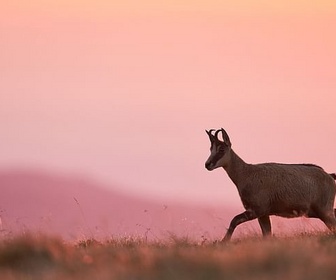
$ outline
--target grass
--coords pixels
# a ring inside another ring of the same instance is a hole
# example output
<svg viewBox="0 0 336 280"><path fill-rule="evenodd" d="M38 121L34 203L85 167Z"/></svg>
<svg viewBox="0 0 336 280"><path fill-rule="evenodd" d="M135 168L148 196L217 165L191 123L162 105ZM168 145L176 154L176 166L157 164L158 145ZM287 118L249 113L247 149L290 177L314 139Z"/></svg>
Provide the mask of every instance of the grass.
<svg viewBox="0 0 336 280"><path fill-rule="evenodd" d="M129 280L146 279L150 280L189 279L197 280L226 279L288 279L336 279L336 236L328 234L316 233L286 237L276 237L265 240L254 237L250 237L224 244L214 244L208 241L194 242L187 239L175 238L160 242L149 242L144 239L134 238L123 238L111 239L101 242L91 239L84 240L74 243L65 242L61 239L53 237L33 234L4 239L0 241L0 280L25 279L44 279L48 280L59 279L91 279L108 280L112 279Z"/></svg>

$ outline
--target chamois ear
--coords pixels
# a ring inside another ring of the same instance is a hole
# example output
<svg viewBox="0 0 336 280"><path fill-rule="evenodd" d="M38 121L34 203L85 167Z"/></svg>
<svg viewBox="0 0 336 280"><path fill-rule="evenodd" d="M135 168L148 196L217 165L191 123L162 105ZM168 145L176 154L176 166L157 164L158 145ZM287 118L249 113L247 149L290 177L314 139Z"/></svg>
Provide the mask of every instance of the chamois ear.
<svg viewBox="0 0 336 280"><path fill-rule="evenodd" d="M230 139L228 135L224 129L222 127L220 131L222 132L223 142L229 147L231 147L231 144Z"/></svg>

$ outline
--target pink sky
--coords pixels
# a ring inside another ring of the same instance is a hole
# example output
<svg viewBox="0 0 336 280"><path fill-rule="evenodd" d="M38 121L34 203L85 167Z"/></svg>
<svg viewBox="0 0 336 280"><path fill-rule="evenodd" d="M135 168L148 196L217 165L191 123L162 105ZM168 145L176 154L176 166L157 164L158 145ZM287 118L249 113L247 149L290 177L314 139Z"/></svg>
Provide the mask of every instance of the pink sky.
<svg viewBox="0 0 336 280"><path fill-rule="evenodd" d="M204 129L224 127L230 135L234 150L248 162L278 161L291 163L312 162L320 165L330 172L336 172L336 127L334 123L336 100L336 1L248 1L169 1L166 5L156 1L78 1L7 1L0 10L0 169L27 168L48 170L89 176L128 193L153 198L220 204L240 204L236 189L221 169L210 173L203 167L209 152L209 144Z"/></svg>

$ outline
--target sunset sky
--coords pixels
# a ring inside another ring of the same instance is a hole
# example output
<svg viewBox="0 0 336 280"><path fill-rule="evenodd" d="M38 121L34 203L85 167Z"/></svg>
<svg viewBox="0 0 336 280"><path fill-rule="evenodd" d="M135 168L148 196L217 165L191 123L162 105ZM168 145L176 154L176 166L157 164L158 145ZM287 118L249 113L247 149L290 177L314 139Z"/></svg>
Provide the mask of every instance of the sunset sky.
<svg viewBox="0 0 336 280"><path fill-rule="evenodd" d="M43 170L77 176L84 176L128 194L156 199L231 205L241 204L236 189L222 170L206 171L204 163L209 155L210 144L204 129L224 127L230 135L234 150L247 162L254 163L269 161L291 163L315 163L323 166L327 172L336 172L336 0L230 1L209 0L205 1L177 0L171 1L57 0L11 1L1 3L0 18L0 170L14 169Z"/></svg>

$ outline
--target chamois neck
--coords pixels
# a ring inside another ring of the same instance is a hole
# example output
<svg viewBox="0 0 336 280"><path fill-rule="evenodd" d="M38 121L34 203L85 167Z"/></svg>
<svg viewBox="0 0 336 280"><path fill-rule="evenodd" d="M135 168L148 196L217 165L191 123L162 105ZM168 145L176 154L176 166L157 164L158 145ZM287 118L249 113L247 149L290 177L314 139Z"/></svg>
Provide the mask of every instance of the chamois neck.
<svg viewBox="0 0 336 280"><path fill-rule="evenodd" d="M234 183L238 188L239 182L244 176L243 174L247 171L249 164L248 164L242 159L231 149L230 154L230 159L229 163L225 166L223 166L224 169L227 173L230 178Z"/></svg>

